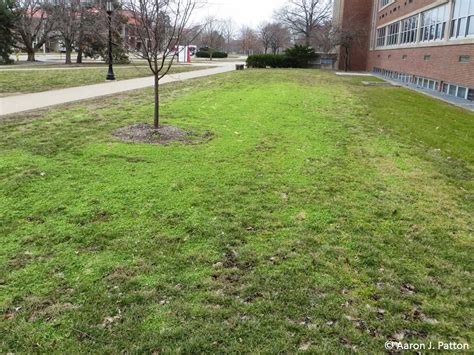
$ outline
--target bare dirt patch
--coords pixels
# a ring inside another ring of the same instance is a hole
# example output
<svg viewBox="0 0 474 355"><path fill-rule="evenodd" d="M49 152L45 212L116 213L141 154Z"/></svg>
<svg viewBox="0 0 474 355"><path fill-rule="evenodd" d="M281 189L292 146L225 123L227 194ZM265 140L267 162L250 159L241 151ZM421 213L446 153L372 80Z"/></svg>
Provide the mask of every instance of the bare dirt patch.
<svg viewBox="0 0 474 355"><path fill-rule="evenodd" d="M178 142L186 144L190 144L202 142L208 140L212 137L212 133L208 131L201 134L196 133L191 131L187 131L177 127L171 126L162 126L156 130L152 125L146 124L137 124L131 126L118 129L113 133L113 136L125 142L135 143L158 144L166 145L174 142Z"/></svg>

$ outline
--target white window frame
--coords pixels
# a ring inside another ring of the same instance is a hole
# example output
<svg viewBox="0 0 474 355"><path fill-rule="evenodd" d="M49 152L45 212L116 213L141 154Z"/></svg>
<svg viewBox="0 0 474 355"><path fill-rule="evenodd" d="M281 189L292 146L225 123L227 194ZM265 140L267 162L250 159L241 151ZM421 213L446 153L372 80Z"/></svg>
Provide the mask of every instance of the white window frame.
<svg viewBox="0 0 474 355"><path fill-rule="evenodd" d="M387 26L377 29L376 46L377 47L383 47L386 45L387 41ZM383 37L382 37L381 33L383 32ZM382 40L383 39L383 42Z"/></svg>
<svg viewBox="0 0 474 355"><path fill-rule="evenodd" d="M380 0L378 1L379 5L379 11L381 11L389 6L395 2L395 0Z"/></svg>
<svg viewBox="0 0 474 355"><path fill-rule="evenodd" d="M443 83L443 92L447 95L453 97L459 98L467 100L469 95L469 92L470 88L465 86L447 83ZM457 96L459 95L459 88L467 90L466 91L464 97ZM453 88L454 88L454 94L452 94L450 93ZM444 91L444 89L446 86L446 91Z"/></svg>
<svg viewBox="0 0 474 355"><path fill-rule="evenodd" d="M400 45L408 45L413 44L418 42L418 31L420 23L419 22L419 15L414 15L401 20L400 31L400 42L399 40ZM414 38L408 41L404 41L404 38Z"/></svg>
<svg viewBox="0 0 474 355"><path fill-rule="evenodd" d="M400 32L400 22L395 22L385 27L387 28L386 33L386 45L389 46L394 46L399 44ZM396 26L396 32L394 29Z"/></svg>
<svg viewBox="0 0 474 355"><path fill-rule="evenodd" d="M449 4L445 4L422 12L419 26L420 30L420 35L419 42L427 42L440 41L444 40L446 32L448 28L449 16ZM439 33L439 28L441 28L441 33ZM438 12L443 11L442 15ZM426 33L428 33L428 37L426 38Z"/></svg>
<svg viewBox="0 0 474 355"><path fill-rule="evenodd" d="M453 12L451 20L449 24L449 35L450 39L461 39L470 38L474 37L474 32L471 34L469 34L469 30L472 25L474 28L474 0L455 0L453 4ZM464 20L466 21L464 33L465 34L459 33L460 29L460 21ZM464 5L467 1L467 13L461 13L461 3Z"/></svg>

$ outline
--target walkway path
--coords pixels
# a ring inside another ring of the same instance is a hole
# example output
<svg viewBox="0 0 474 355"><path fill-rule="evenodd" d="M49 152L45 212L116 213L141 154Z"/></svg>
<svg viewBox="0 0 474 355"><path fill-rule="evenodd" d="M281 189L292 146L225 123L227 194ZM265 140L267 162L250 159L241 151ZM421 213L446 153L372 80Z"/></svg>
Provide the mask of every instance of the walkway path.
<svg viewBox="0 0 474 355"><path fill-rule="evenodd" d="M106 65L99 66L95 65L70 66L64 65L49 66L49 64L44 65L39 65L29 66L25 68L20 65L18 66L12 66L0 67L0 72L4 72L33 71L35 72L40 71L56 71L61 70L65 71L78 70L89 70L94 69L107 70L108 66ZM175 66L188 66L190 65L195 67L204 66L206 67L223 65L227 63L213 61L215 62L208 61L208 62L188 64L186 63L175 63ZM137 64L121 65L114 65L114 69L128 69L149 68L147 64L143 63Z"/></svg>
<svg viewBox="0 0 474 355"><path fill-rule="evenodd" d="M0 116L38 109L61 104L100 97L153 86L154 81L153 77L141 78L103 83L85 86L55 90L37 93L27 94L0 98ZM208 76L228 72L234 70L237 63L228 62L220 64L214 68L167 75L159 83L163 84Z"/></svg>
<svg viewBox="0 0 474 355"><path fill-rule="evenodd" d="M93 66L56 66L52 67L48 66L37 65L33 67L22 68L21 66L14 66L10 67L0 68L0 72L13 72L24 71L52 71L63 70L67 71L74 70L85 70L98 69L107 70L108 67L106 65L100 66L95 65ZM120 65L114 65L114 69L129 69L144 68L148 68L148 66L144 64L138 65L128 65L124 66Z"/></svg>

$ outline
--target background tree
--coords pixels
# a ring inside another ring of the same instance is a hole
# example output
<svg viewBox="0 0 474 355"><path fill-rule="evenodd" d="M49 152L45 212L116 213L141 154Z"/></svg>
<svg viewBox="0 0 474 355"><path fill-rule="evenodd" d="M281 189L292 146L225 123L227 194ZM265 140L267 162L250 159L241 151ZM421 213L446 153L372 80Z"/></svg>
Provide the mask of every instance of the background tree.
<svg viewBox="0 0 474 355"><path fill-rule="evenodd" d="M108 64L108 18L104 8L94 8L93 12L87 9L84 13L81 23L78 38L75 45L78 51L77 56L77 63L81 63L84 56L96 59L101 58ZM122 27L127 24L128 20L126 16L120 11L115 11L112 17L112 41L113 47L112 52L113 62L119 64L128 64L130 61L128 55L128 50L125 48L121 34ZM120 8L118 3L116 7Z"/></svg>
<svg viewBox="0 0 474 355"><path fill-rule="evenodd" d="M173 64L175 57L174 48L180 45L191 17L197 6L197 2L193 0L128 0L124 5L132 17L136 26L136 34L143 44L142 48L136 54L147 61L149 67L154 77L154 128L159 129L160 113L160 96L159 83L161 79L167 75Z"/></svg>
<svg viewBox="0 0 474 355"><path fill-rule="evenodd" d="M333 34L334 26L331 21L328 20L319 26L314 37L312 41L312 46L319 52L327 53L331 52L334 48L334 41Z"/></svg>
<svg viewBox="0 0 474 355"><path fill-rule="evenodd" d="M259 27L258 32L258 38L263 46L264 52L266 55L271 45L273 33L272 29L272 25L269 23L264 23Z"/></svg>
<svg viewBox="0 0 474 355"><path fill-rule="evenodd" d="M13 31L15 19L16 18L14 10L15 5L14 0L2 0L0 3L0 64L8 64L12 62L10 58L14 42L13 37Z"/></svg>
<svg viewBox="0 0 474 355"><path fill-rule="evenodd" d="M51 10L52 18L54 22L56 35L61 41L65 49L66 56L65 63L68 64L72 64L71 55L76 42L79 38L81 27L81 23L84 16L84 10L81 5L81 0L55 0Z"/></svg>
<svg viewBox="0 0 474 355"><path fill-rule="evenodd" d="M223 27L222 22L215 17L210 16L205 19L205 26L201 36L201 44L208 49L206 50L209 54L211 62L213 58L213 53L221 49L225 44L225 39L223 35Z"/></svg>
<svg viewBox="0 0 474 355"><path fill-rule="evenodd" d="M17 17L14 24L14 37L19 48L27 52L27 61L35 61L35 52L42 47L49 38L53 30L54 22L50 13L51 6L47 1L39 0L16 0L16 4L15 9Z"/></svg>
<svg viewBox="0 0 474 355"><path fill-rule="evenodd" d="M270 26L270 31L271 35L270 46L273 54L277 54L282 48L286 48L290 46L291 39L291 35L287 27L280 23L271 23Z"/></svg>
<svg viewBox="0 0 474 355"><path fill-rule="evenodd" d="M222 35L224 36L225 42L225 49L226 53L230 53L232 50L232 42L234 38L236 30L236 27L235 23L232 18L228 18L222 21Z"/></svg>
<svg viewBox="0 0 474 355"><path fill-rule="evenodd" d="M107 31L107 27L106 15L102 7L93 6L96 4L90 2L81 2L79 26L76 43L77 52L76 63L81 64L83 60L84 53L90 41L94 42L103 38L104 38ZM104 41L104 47L106 47L106 43Z"/></svg>
<svg viewBox="0 0 474 355"><path fill-rule="evenodd" d="M240 31L239 41L240 43L240 49L243 54L250 55L260 51L261 46L259 44L258 36L256 31L251 28L247 26L243 26Z"/></svg>
<svg viewBox="0 0 474 355"><path fill-rule="evenodd" d="M287 5L277 12L277 17L292 31L294 35L303 37L304 42L306 46L311 46L311 41L318 27L324 22L330 18L332 10L332 4L331 0L289 0Z"/></svg>

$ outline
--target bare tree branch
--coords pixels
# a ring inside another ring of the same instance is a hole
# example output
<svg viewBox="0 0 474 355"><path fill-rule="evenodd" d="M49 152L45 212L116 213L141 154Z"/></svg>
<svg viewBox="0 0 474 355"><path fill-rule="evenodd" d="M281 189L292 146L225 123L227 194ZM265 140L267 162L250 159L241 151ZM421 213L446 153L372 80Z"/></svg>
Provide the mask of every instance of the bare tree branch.
<svg viewBox="0 0 474 355"><path fill-rule="evenodd" d="M154 127L159 128L159 81L168 74L174 62L176 53L184 37L192 15L198 5L198 0L127 0L123 5L129 15L133 21L134 30L142 45L140 49L136 54L147 61L149 67L155 78L154 85L154 96L155 100L154 117Z"/></svg>
<svg viewBox="0 0 474 355"><path fill-rule="evenodd" d="M287 5L278 11L277 14L278 19L288 26L294 35L303 37L306 45L309 46L313 37L319 26L330 18L332 10L332 0L289 0Z"/></svg>

